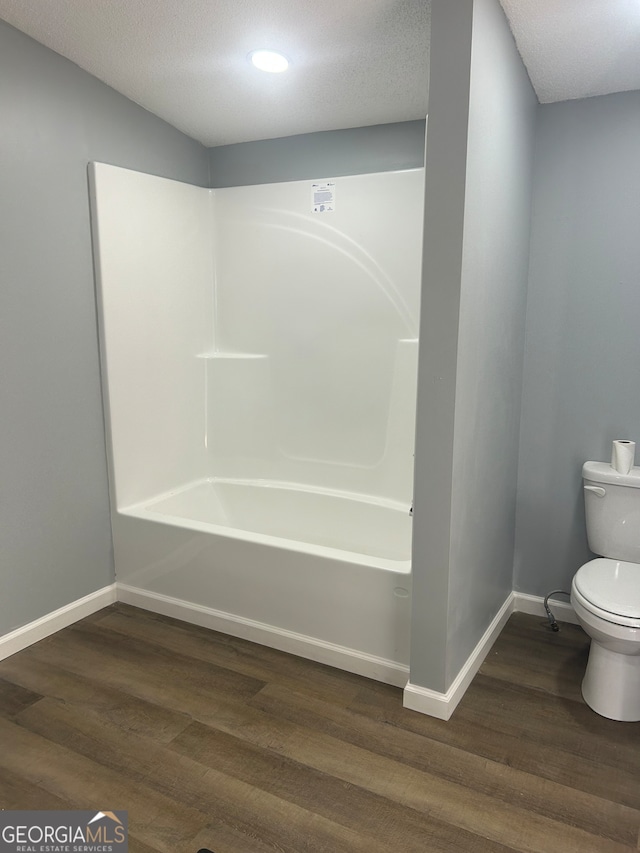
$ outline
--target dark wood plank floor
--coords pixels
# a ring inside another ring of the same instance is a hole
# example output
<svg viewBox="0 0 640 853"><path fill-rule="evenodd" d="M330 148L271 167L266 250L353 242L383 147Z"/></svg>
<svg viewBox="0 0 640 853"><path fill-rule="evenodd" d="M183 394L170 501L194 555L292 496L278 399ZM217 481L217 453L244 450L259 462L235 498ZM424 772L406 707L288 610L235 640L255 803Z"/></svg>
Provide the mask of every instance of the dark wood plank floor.
<svg viewBox="0 0 640 853"><path fill-rule="evenodd" d="M540 618L514 614L451 720L446 723L403 709L401 690L265 648L122 605L114 605L0 663L0 808L53 808L128 809L132 853L195 853L202 846L220 853L338 853L534 851L557 853L605 853L640 849L640 724L610 722L594 714L582 701L580 687L589 642L579 627L564 624L559 634L550 633Z"/></svg>

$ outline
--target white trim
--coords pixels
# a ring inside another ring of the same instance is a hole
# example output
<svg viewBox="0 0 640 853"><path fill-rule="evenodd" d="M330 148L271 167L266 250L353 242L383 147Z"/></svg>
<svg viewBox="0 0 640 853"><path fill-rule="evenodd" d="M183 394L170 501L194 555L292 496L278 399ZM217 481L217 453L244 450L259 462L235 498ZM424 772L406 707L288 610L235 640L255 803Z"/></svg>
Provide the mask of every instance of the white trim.
<svg viewBox="0 0 640 853"><path fill-rule="evenodd" d="M409 666L346 647L177 599L119 583L107 586L0 637L0 661L115 602L119 601L245 639L396 686L404 688L404 707L445 720L449 719L512 612L522 612L546 618L543 597L513 591L506 600L447 692L441 693L409 682ZM574 610L569 603L554 598L550 600L550 606L558 621L579 624Z"/></svg>
<svg viewBox="0 0 640 853"><path fill-rule="evenodd" d="M543 617L541 618L548 619L544 608L544 597L536 596L524 593L514 591L514 612L520 612ZM554 616L558 621L574 624L579 624L574 610L568 600L553 597L549 601L549 606Z"/></svg>
<svg viewBox="0 0 640 853"><path fill-rule="evenodd" d="M481 665L512 612L521 612L547 618L544 608L544 597L513 591L506 600L447 692L442 693L408 682L404 690L403 703L404 707L444 720L449 719ZM574 624L579 624L575 612L570 603L554 598L549 600L549 605L554 615L559 621Z"/></svg>
<svg viewBox="0 0 640 853"><path fill-rule="evenodd" d="M442 693L408 682L404 690L403 707L447 721L453 713L497 638L514 610L515 597L512 591L505 601L446 693Z"/></svg>
<svg viewBox="0 0 640 853"><path fill-rule="evenodd" d="M409 667L403 664L274 626L172 597L123 584L117 583L118 600L140 608L231 635L386 683L401 687L406 686L409 676Z"/></svg>
<svg viewBox="0 0 640 853"><path fill-rule="evenodd" d="M114 583L68 604L34 621L0 637L0 660L4 659L111 604L117 600L116 587Z"/></svg>

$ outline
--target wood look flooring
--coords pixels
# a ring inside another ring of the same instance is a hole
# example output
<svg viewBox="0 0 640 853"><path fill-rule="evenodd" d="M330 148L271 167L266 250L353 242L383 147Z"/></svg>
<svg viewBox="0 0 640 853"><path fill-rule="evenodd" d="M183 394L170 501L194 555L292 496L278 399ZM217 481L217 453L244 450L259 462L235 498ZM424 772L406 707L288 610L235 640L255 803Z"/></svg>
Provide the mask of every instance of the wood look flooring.
<svg viewBox="0 0 640 853"><path fill-rule="evenodd" d="M565 625L554 635L540 618L514 613L451 720L445 723L402 708L401 690L250 643L118 604L79 622L0 663L0 807L7 809L128 809L132 853L194 853L204 846L218 853L432 853L483 853L516 850L555 853L617 853L640 850L640 723L615 723L595 715L582 701L580 690L589 641L578 626Z"/></svg>

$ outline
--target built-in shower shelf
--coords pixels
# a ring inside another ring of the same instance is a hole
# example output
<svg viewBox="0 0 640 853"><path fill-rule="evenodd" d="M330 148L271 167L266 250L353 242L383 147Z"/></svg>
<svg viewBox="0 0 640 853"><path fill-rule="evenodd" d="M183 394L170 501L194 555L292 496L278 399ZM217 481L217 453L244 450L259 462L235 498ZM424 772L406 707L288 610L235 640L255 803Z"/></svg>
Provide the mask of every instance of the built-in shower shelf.
<svg viewBox="0 0 640 853"><path fill-rule="evenodd" d="M198 354L197 358L210 359L266 359L268 354L254 353L230 352L218 351L210 351Z"/></svg>

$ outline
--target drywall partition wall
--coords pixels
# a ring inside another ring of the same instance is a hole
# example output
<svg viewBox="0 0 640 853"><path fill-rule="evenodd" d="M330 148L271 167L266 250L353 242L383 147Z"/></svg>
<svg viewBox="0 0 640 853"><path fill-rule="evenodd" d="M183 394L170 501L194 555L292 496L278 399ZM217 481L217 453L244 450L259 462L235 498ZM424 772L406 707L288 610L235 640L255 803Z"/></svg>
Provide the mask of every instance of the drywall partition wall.
<svg viewBox="0 0 640 853"><path fill-rule="evenodd" d="M307 178L332 177L422 168L424 164L425 120L389 124L322 132L215 147L209 150L212 187L228 187L298 180Z"/></svg>
<svg viewBox="0 0 640 853"><path fill-rule="evenodd" d="M512 590L515 516L528 266L534 132L537 101L498 0L474 0L462 270L454 438L451 565L447 663L447 681L451 683Z"/></svg>
<svg viewBox="0 0 640 853"><path fill-rule="evenodd" d="M429 114L425 163L425 194L422 286L416 427L414 492L415 502L412 559L413 584L411 634L411 683L443 695L446 688L446 666L454 413L466 157L471 39L471 12L469 4L432 1Z"/></svg>
<svg viewBox="0 0 640 853"><path fill-rule="evenodd" d="M206 469L205 428L205 364L197 358L212 341L212 284L214 277L210 222L212 193L205 189L99 163L91 165L93 214L103 346L103 365L108 381L108 425L113 451L115 498L120 508L202 476Z"/></svg>
<svg viewBox="0 0 640 853"><path fill-rule="evenodd" d="M66 60L0 21L0 160L2 173L0 199L0 228L2 279L0 321L0 403L3 425L0 459L3 487L12 500L3 500L0 529L3 593L0 599L0 635L10 631L113 582L113 566L99 368L86 164L94 158L203 185L208 183L207 150Z"/></svg>
<svg viewBox="0 0 640 853"><path fill-rule="evenodd" d="M640 442L640 397L638 390L640 291L640 244L637 236L640 213L640 92L630 92L538 107L529 293L520 452L516 538L515 589L540 596L555 588L570 589L571 579L581 564L591 558L586 541L581 472L584 460L610 460L612 439L627 438Z"/></svg>
<svg viewBox="0 0 640 853"><path fill-rule="evenodd" d="M259 477L305 483L411 502L423 190L423 170L343 177L334 181L332 212L314 212L311 180L216 190L216 351L209 360L209 446L211 469L222 476Z"/></svg>
<svg viewBox="0 0 640 853"><path fill-rule="evenodd" d="M433 0L430 108L427 144L424 265L416 449L416 496L414 537L411 683L445 694L510 595L528 247L532 147L536 101L498 0L477 0L452 4L445 0Z"/></svg>

